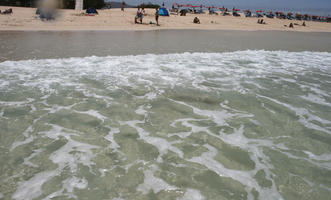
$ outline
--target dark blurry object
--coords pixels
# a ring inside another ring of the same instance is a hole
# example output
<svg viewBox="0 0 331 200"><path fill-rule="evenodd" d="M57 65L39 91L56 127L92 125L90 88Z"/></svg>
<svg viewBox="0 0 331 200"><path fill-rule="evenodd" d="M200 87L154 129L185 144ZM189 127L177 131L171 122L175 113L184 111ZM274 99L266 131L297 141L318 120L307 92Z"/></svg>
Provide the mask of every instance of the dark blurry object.
<svg viewBox="0 0 331 200"><path fill-rule="evenodd" d="M87 10L86 8L86 13L89 14L98 14L97 10L94 8L88 8Z"/></svg>
<svg viewBox="0 0 331 200"><path fill-rule="evenodd" d="M13 14L13 12L11 8L9 9L4 10L6 11L0 12L2 14Z"/></svg>
<svg viewBox="0 0 331 200"><path fill-rule="evenodd" d="M193 21L193 23L200 24L200 21L198 17L195 17Z"/></svg>

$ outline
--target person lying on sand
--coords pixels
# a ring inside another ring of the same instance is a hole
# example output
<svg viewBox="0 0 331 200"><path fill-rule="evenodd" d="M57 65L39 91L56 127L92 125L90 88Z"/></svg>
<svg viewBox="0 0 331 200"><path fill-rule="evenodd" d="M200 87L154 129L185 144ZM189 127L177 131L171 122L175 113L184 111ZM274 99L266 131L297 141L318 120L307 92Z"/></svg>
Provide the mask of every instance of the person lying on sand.
<svg viewBox="0 0 331 200"><path fill-rule="evenodd" d="M2 12L3 13L0 12L2 14L13 14L12 8L8 9Z"/></svg>
<svg viewBox="0 0 331 200"><path fill-rule="evenodd" d="M265 23L263 19L260 20L259 19L257 23L260 24L266 24L266 21Z"/></svg>
<svg viewBox="0 0 331 200"><path fill-rule="evenodd" d="M193 23L200 24L200 21L198 17L195 17L193 21Z"/></svg>

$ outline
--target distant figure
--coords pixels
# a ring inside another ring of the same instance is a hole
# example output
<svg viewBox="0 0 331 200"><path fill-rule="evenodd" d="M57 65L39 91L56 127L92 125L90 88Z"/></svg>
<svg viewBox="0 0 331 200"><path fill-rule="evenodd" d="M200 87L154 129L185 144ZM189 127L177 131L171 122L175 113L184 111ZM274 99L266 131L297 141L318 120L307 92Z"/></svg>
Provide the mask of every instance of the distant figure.
<svg viewBox="0 0 331 200"><path fill-rule="evenodd" d="M181 9L183 10L180 10L180 16L186 16L187 11L185 9Z"/></svg>
<svg viewBox="0 0 331 200"><path fill-rule="evenodd" d="M265 23L263 19L260 20L259 19L257 23L260 24L266 24L266 21Z"/></svg>
<svg viewBox="0 0 331 200"><path fill-rule="evenodd" d="M158 23L159 15L159 10L157 7L156 10L155 15L156 25L159 26L159 21Z"/></svg>
<svg viewBox="0 0 331 200"><path fill-rule="evenodd" d="M141 11L140 18L140 23L142 24L143 19L145 12L144 8L143 6Z"/></svg>
<svg viewBox="0 0 331 200"><path fill-rule="evenodd" d="M136 25L138 22L139 17L140 19L141 12L139 6L136 14L135 19L134 21Z"/></svg>
<svg viewBox="0 0 331 200"><path fill-rule="evenodd" d="M12 14L13 12L11 7L10 9L8 9L2 12L1 14Z"/></svg>
<svg viewBox="0 0 331 200"><path fill-rule="evenodd" d="M303 22L302 26L306 26L305 22Z"/></svg>
<svg viewBox="0 0 331 200"><path fill-rule="evenodd" d="M121 11L124 11L124 8L126 4L123 0L121 7Z"/></svg>
<svg viewBox="0 0 331 200"><path fill-rule="evenodd" d="M289 28L294 28L294 27L293 23L290 23Z"/></svg>
<svg viewBox="0 0 331 200"><path fill-rule="evenodd" d="M163 8L165 5L163 1L162 6Z"/></svg>
<svg viewBox="0 0 331 200"><path fill-rule="evenodd" d="M193 21L193 23L200 24L200 21L198 17L195 17Z"/></svg>

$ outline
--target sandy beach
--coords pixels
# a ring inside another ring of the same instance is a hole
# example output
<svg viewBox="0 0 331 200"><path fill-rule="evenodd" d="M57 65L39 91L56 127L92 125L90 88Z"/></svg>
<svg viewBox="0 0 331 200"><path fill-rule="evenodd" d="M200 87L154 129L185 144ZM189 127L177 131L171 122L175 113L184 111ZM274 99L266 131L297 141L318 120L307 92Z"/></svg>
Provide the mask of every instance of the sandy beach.
<svg viewBox="0 0 331 200"><path fill-rule="evenodd" d="M35 16L36 9L32 8L12 7L14 13L11 15L0 15L0 30L11 31L41 31L45 30L58 31L91 30L148 30L171 29L189 29L212 30L242 30L251 31L266 30L289 31L312 32L331 32L331 23L314 22L310 21L306 22L306 27L301 26L302 21L274 19L265 18L266 24L257 24L257 18L247 18L243 16L239 17L217 15L201 14L187 14L187 16L171 15L168 17L160 17L159 21L161 26L157 26L154 24L150 24L150 22L156 23L154 17L155 10L151 9L146 9L146 16L144 17L143 24L134 24L134 17L136 12L136 8L127 8L124 13L120 9L98 10L99 15L93 16L85 16L79 15L83 12L74 10L58 10L58 16L55 21L42 21ZM202 24L195 24L192 22L194 17L198 16ZM289 25L290 22L300 24L291 29L283 25ZM0 10L4 10L10 7L0 6Z"/></svg>

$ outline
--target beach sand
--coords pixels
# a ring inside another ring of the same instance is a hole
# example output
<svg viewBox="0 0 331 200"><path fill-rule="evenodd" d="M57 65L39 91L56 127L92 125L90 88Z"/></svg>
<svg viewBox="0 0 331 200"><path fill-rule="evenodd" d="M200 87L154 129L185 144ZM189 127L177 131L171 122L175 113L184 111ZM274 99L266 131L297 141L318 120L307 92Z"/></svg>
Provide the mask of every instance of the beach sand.
<svg viewBox="0 0 331 200"><path fill-rule="evenodd" d="M306 27L300 26L302 21L274 19L265 18L266 24L265 25L257 24L257 18L247 18L243 16L239 17L215 15L203 14L187 14L187 16L182 16L172 15L169 17L160 17L159 20L161 26L157 26L154 24L150 24L150 22L156 23L154 17L155 10L151 9L146 9L146 16L144 17L143 24L134 24L134 17L136 13L136 8L127 8L124 13L120 9L98 10L99 15L93 16L79 16L82 11L70 10L58 10L58 16L55 21L42 21L36 17L35 13L36 9L32 8L12 7L14 13L11 15L0 15L0 30L15 31L46 30L57 31L90 30L148 30L171 29L189 29L212 30L245 30L249 31L268 30L289 31L312 32L331 32L331 23L306 21ZM283 26L285 25L289 25L290 22L300 24L293 29ZM199 17L201 24L194 24L192 21L195 16ZM0 10L4 10L10 7L0 6Z"/></svg>

